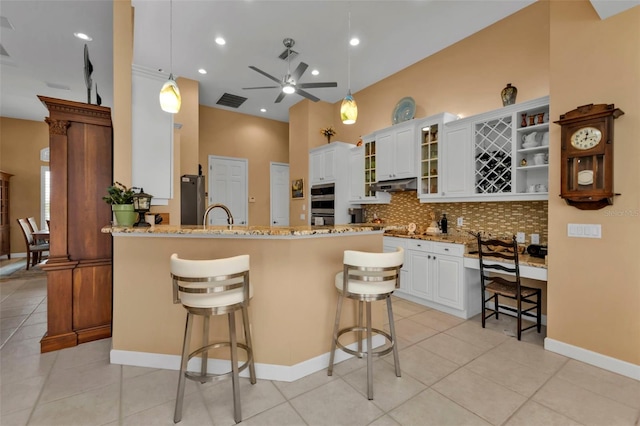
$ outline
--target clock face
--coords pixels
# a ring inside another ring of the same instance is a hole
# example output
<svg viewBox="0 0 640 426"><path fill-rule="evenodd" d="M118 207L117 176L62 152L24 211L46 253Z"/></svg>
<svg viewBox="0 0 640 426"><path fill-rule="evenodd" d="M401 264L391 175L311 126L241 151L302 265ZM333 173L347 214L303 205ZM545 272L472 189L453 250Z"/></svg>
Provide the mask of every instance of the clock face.
<svg viewBox="0 0 640 426"><path fill-rule="evenodd" d="M573 133L570 139L572 146L578 149L585 150L590 149L596 146L600 142L602 138L602 134L600 130L593 127L585 127L580 129Z"/></svg>

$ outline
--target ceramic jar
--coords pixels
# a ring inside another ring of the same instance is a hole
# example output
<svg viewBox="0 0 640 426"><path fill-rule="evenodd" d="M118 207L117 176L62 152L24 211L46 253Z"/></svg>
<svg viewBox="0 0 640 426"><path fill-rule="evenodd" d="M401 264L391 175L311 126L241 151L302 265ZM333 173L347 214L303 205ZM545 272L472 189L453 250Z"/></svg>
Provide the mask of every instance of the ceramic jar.
<svg viewBox="0 0 640 426"><path fill-rule="evenodd" d="M511 85L511 83L508 83L506 87L501 91L501 97L503 104L503 106L506 106L514 104L516 100L517 93L517 89L516 87Z"/></svg>

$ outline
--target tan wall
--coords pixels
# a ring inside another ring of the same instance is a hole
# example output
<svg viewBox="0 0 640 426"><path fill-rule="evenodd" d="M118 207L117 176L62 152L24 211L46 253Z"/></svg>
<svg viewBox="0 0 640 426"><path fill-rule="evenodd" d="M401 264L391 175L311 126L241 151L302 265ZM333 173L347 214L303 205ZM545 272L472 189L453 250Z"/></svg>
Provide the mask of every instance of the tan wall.
<svg viewBox="0 0 640 426"><path fill-rule="evenodd" d="M268 225L270 217L270 162L276 162L289 163L288 144L288 124L281 122L204 106L199 107L200 133L199 158L203 168L203 174L209 177L208 166L208 155L212 155L247 159L249 180L248 185L248 197L255 197L256 202L249 203L249 212L248 219L250 225Z"/></svg>
<svg viewBox="0 0 640 426"><path fill-rule="evenodd" d="M40 150L49 146L49 129L43 118L43 122L0 117L0 170L14 175L10 181L10 203L9 220L11 228L11 253L27 253L23 235L16 219L33 216L39 225L41 221L40 208L40 202L41 166L48 166L48 163L40 161Z"/></svg>
<svg viewBox="0 0 640 426"><path fill-rule="evenodd" d="M548 337L618 359L640 365L640 244L640 145L638 139L640 128L640 8L636 7L602 21L587 1L551 2L551 107L550 116L554 118L581 105L592 103L613 103L626 113L615 121L614 191L623 195L615 197L613 206L595 211L582 211L567 205L557 197L549 197L549 242L552 252L549 263ZM550 172L550 194L558 194L560 181L559 148L560 128L554 124L551 129ZM567 223L602 224L602 239L567 238Z"/></svg>

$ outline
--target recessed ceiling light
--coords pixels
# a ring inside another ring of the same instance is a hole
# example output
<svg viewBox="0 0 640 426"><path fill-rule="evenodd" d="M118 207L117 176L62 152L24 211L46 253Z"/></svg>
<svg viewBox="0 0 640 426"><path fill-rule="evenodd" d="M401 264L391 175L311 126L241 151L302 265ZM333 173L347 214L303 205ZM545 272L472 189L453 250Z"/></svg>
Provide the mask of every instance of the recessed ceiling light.
<svg viewBox="0 0 640 426"><path fill-rule="evenodd" d="M88 35L84 33L79 32L75 32L74 35L77 38L87 41L91 41L94 39Z"/></svg>
<svg viewBox="0 0 640 426"><path fill-rule="evenodd" d="M263 113L267 111L265 108L261 108L260 111L261 112Z"/></svg>
<svg viewBox="0 0 640 426"><path fill-rule="evenodd" d="M207 71L203 68L201 68L197 71L201 74L207 74Z"/></svg>
<svg viewBox="0 0 640 426"><path fill-rule="evenodd" d="M319 71L316 69L315 69L311 71L311 74L315 76L319 75Z"/></svg>
<svg viewBox="0 0 640 426"><path fill-rule="evenodd" d="M215 40L215 42L219 45L224 45L226 44L226 40L225 39L221 37L217 37Z"/></svg>
<svg viewBox="0 0 640 426"><path fill-rule="evenodd" d="M351 39L349 43L350 43L351 46L355 46L359 45L360 41L358 38L355 37Z"/></svg>

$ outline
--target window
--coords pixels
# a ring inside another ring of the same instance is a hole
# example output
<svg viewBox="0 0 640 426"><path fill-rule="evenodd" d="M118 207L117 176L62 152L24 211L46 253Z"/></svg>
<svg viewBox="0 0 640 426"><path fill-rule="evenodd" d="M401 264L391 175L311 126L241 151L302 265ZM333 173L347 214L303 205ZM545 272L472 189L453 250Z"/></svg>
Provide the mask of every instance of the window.
<svg viewBox="0 0 640 426"><path fill-rule="evenodd" d="M41 166L41 227L44 228L46 223L46 221L50 219L50 173L49 166Z"/></svg>

